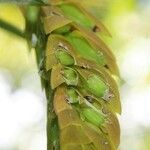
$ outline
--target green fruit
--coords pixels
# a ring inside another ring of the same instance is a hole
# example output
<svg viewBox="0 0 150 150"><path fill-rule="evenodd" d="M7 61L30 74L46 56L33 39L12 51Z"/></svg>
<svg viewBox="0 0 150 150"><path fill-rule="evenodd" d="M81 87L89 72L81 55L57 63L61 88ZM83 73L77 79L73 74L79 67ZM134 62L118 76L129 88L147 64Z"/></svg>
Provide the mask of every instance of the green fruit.
<svg viewBox="0 0 150 150"><path fill-rule="evenodd" d="M101 78L95 75L90 76L87 80L87 86L86 84L88 91L89 91L93 94L98 97L103 97L108 89L108 87L105 83Z"/></svg>
<svg viewBox="0 0 150 150"><path fill-rule="evenodd" d="M91 46L85 39L74 33L70 33L72 34L66 35L67 40L72 44L77 52L78 53L84 58L95 62L99 64L103 65L105 64L105 60L103 54L100 52L95 52L97 51L93 49L95 48L91 47Z"/></svg>
<svg viewBox="0 0 150 150"><path fill-rule="evenodd" d="M55 30L54 33L60 34L64 34L69 32L71 27L67 25L65 26L64 26Z"/></svg>
<svg viewBox="0 0 150 150"><path fill-rule="evenodd" d="M58 50L57 49L56 56L57 58L62 65L69 66L74 65L74 58L68 53L62 49Z"/></svg>
<svg viewBox="0 0 150 150"><path fill-rule="evenodd" d="M90 20L83 14L81 10L74 5L68 4L62 4L64 5L60 5L59 7L67 17L75 22L76 22L82 25L83 26L90 28L93 26L94 26L92 22L90 21L92 20Z"/></svg>
<svg viewBox="0 0 150 150"><path fill-rule="evenodd" d="M65 80L68 85L72 85L76 86L78 82L78 76L76 72L76 71L71 68L66 67L63 71L63 76Z"/></svg>
<svg viewBox="0 0 150 150"><path fill-rule="evenodd" d="M76 91L74 90L76 89L70 88L67 89L68 101L71 103L77 103L79 101L79 97Z"/></svg>
<svg viewBox="0 0 150 150"><path fill-rule="evenodd" d="M103 124L105 120L104 121L104 116L102 116L102 115L91 108L84 108L82 111L82 113L85 118L85 120L86 120L91 123L98 127L102 124Z"/></svg>

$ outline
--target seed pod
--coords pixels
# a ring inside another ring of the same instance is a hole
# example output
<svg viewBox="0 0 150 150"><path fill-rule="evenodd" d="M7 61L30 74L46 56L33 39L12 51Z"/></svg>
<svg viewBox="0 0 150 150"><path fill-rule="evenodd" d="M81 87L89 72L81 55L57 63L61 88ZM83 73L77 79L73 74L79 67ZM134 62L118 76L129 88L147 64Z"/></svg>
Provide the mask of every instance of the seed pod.
<svg viewBox="0 0 150 150"><path fill-rule="evenodd" d="M88 28L92 28L92 26L94 26L91 20L84 15L79 9L79 7L78 9L75 5L71 4L63 4L59 6L59 7L68 18L69 16L69 19L73 20L73 21L78 23L82 25L83 26L87 27Z"/></svg>
<svg viewBox="0 0 150 150"><path fill-rule="evenodd" d="M54 33L59 34L65 34L69 32L71 28L71 26L67 25L62 27L61 27L55 30L54 29Z"/></svg>
<svg viewBox="0 0 150 150"><path fill-rule="evenodd" d="M97 19L93 16L87 11L78 3L77 3L72 0L63 1L63 0L60 1L60 0L58 2L55 0L54 1L54 3L53 0L52 0L52 4L53 2L56 6L58 3L58 7L63 11L64 16L66 16L71 20L72 20L77 23L83 26L83 27L88 29L99 35L102 32L107 35L110 36L111 36L111 35L105 26Z"/></svg>
<svg viewBox="0 0 150 150"><path fill-rule="evenodd" d="M67 67L65 67L63 71L62 70L63 74L62 72L63 76L64 79L68 86L69 85L77 86L78 82L78 75L76 71L71 68Z"/></svg>
<svg viewBox="0 0 150 150"><path fill-rule="evenodd" d="M95 97L98 101L102 102L102 100L106 102L105 104L114 112L119 113L121 113L121 107L120 98L118 90L118 87L115 81L110 75L110 74L105 71L104 69L99 66L99 69L94 71L93 69L80 69L78 68L77 70L83 79L82 80L84 84L80 84L82 85L81 87L82 91L84 88L84 92L86 92L85 96L86 95L90 93L90 92L88 88L87 87L86 82L89 76L93 75L94 74L100 77L105 83L108 88L102 97L96 97L95 95ZM86 86L83 86L84 85Z"/></svg>
<svg viewBox="0 0 150 150"><path fill-rule="evenodd" d="M104 65L105 63L105 59L102 53L98 52L100 53L96 53L96 49L95 51L94 48L90 46L88 42L79 35L77 35L79 34L74 32L66 36L67 40L74 46L75 50L77 50L77 54L78 52L82 57L86 59L91 60L101 65Z"/></svg>
<svg viewBox="0 0 150 150"><path fill-rule="evenodd" d="M99 74L94 74L94 71L93 73L87 70L83 69L77 69L82 77L82 80L83 84L81 85L85 85L82 87L97 97L101 98L105 96L103 95L106 95L108 90L109 90L109 86L105 83L107 82L105 81L99 76L97 75Z"/></svg>
<svg viewBox="0 0 150 150"><path fill-rule="evenodd" d="M90 108L84 108L82 111L83 116L84 114L85 120L86 120L91 123L98 127L100 127L100 125L102 125L105 121L104 116L101 116L103 115Z"/></svg>
<svg viewBox="0 0 150 150"><path fill-rule="evenodd" d="M68 98L67 98L69 103L76 103L80 101L80 100L79 96L75 90L76 89L70 88L68 88L67 91Z"/></svg>
<svg viewBox="0 0 150 150"><path fill-rule="evenodd" d="M56 54L57 59L58 59L61 64L66 66L70 66L74 64L74 60L72 56L65 51L63 50L65 49L57 49Z"/></svg>
<svg viewBox="0 0 150 150"><path fill-rule="evenodd" d="M103 97L105 95L109 88L108 87L101 78L95 75L90 76L87 80L87 87L91 93L98 97Z"/></svg>

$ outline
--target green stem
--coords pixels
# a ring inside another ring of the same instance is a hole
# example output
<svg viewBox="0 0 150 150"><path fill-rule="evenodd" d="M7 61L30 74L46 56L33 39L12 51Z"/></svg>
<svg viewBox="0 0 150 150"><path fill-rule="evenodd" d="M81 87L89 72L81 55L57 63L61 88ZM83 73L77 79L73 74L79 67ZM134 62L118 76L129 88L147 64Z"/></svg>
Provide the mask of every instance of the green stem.
<svg viewBox="0 0 150 150"><path fill-rule="evenodd" d="M17 35L18 36L22 37L20 38L25 38L25 36L24 32L20 30L14 26L0 19L0 28L6 29L5 30Z"/></svg>

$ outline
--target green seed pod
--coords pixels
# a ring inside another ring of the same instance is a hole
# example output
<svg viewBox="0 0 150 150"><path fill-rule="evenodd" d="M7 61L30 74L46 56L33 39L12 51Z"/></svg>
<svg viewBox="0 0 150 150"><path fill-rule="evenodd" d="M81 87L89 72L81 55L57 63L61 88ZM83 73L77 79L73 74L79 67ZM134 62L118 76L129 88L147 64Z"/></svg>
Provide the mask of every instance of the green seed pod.
<svg viewBox="0 0 150 150"><path fill-rule="evenodd" d="M74 5L70 4L63 4L58 7L62 10L65 15L69 17L69 19L70 19L82 25L83 26L87 27L88 28L92 28L93 25L94 27L94 25L91 20L82 13L81 10Z"/></svg>
<svg viewBox="0 0 150 150"><path fill-rule="evenodd" d="M63 13L63 15L77 23L81 26L82 26L87 29L93 32L99 36L103 33L106 35L111 37L111 35L109 31L107 29L103 24L103 23L98 20L85 9L78 3L73 0L68 0L62 1L64 0L57 2L56 1L57 0L54 0L55 2L56 6L57 4L58 6ZM52 1L54 1L52 0L50 0Z"/></svg>
<svg viewBox="0 0 150 150"><path fill-rule="evenodd" d="M77 33L79 32L73 32L73 33L66 35L67 40L72 44L77 52L78 53L84 58L95 62L98 64L103 65L105 64L105 59L103 55L103 53L100 53L102 52L96 50L89 44L87 40L86 40Z"/></svg>
<svg viewBox="0 0 150 150"><path fill-rule="evenodd" d="M86 120L91 123L98 127L100 127L100 124L101 126L104 122L105 121L104 116L101 116L103 115L97 112L91 108L84 108L82 111L82 113L85 118L85 120Z"/></svg>
<svg viewBox="0 0 150 150"><path fill-rule="evenodd" d="M93 94L98 97L103 97L106 93L108 91L108 87L104 82L103 80L102 82L102 79L96 75L94 75L90 76L87 80L87 87L89 91Z"/></svg>
<svg viewBox="0 0 150 150"><path fill-rule="evenodd" d="M55 30L54 33L61 34L65 34L69 32L71 28L69 25L67 25L62 27L61 27Z"/></svg>
<svg viewBox="0 0 150 150"><path fill-rule="evenodd" d="M63 71L63 77L65 81L67 84L68 85L72 85L76 86L78 83L78 75L76 71L71 68L67 67L65 67L65 69Z"/></svg>
<svg viewBox="0 0 150 150"><path fill-rule="evenodd" d="M56 53L56 56L59 61L62 65L69 66L73 65L75 62L74 63L74 58L68 53L65 51L64 51L63 47L62 49L58 49Z"/></svg>
<svg viewBox="0 0 150 150"><path fill-rule="evenodd" d="M68 101L70 103L75 103L79 102L80 99L78 94L77 93L74 88L69 88L67 89Z"/></svg>

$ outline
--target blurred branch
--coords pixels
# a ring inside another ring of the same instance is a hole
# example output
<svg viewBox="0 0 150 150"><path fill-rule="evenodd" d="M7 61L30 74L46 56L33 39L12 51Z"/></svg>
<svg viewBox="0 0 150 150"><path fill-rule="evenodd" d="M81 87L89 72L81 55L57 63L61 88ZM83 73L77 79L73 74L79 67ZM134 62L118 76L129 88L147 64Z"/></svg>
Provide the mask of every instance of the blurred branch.
<svg viewBox="0 0 150 150"><path fill-rule="evenodd" d="M45 5L48 0L0 0L0 2L9 3L22 4L20 5L24 4L22 5L26 4L25 5L29 4L34 5Z"/></svg>
<svg viewBox="0 0 150 150"><path fill-rule="evenodd" d="M6 29L5 30L17 35L23 38L25 38L25 36L24 32L20 30L14 26L0 19L0 28Z"/></svg>

